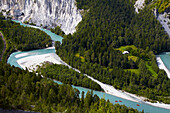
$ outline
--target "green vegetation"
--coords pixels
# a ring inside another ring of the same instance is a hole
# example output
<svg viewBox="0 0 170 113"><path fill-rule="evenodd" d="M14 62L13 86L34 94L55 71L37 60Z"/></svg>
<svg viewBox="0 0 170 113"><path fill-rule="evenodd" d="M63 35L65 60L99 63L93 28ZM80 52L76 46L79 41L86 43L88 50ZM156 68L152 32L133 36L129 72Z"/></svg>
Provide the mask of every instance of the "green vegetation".
<svg viewBox="0 0 170 113"><path fill-rule="evenodd" d="M140 14L136 16L137 17L133 19L131 23L131 29L129 34L133 34L131 35L129 35L133 38L134 42L134 45L139 48L143 48L143 49L147 50L147 49L152 51L156 54L157 54L164 51L169 51L170 48L169 37L164 31L161 24L157 21L152 12L150 12L150 10L146 8L144 8L140 13Z"/></svg>
<svg viewBox="0 0 170 113"><path fill-rule="evenodd" d="M137 61L138 57L136 56L128 56L128 60L130 60L130 59L134 61L135 63Z"/></svg>
<svg viewBox="0 0 170 113"><path fill-rule="evenodd" d="M27 27L24 27L17 23L15 23L9 20L4 20L4 19L1 13L0 14L0 27L6 41L6 50L3 57L2 61L5 63L9 55L13 52L17 50L26 51L36 49L41 49L52 45L52 42L50 36L49 36L44 32L38 29L31 28Z"/></svg>
<svg viewBox="0 0 170 113"><path fill-rule="evenodd" d="M147 5L151 3L153 0L145 0L145 4Z"/></svg>
<svg viewBox="0 0 170 113"><path fill-rule="evenodd" d="M133 45L125 45L127 46L122 46L118 48L114 49L117 50L121 50L119 51L123 52L127 50L128 51L133 50L137 50L137 47Z"/></svg>
<svg viewBox="0 0 170 113"><path fill-rule="evenodd" d="M52 32L63 37L65 36L65 34L58 25L55 29L51 29L51 33Z"/></svg>
<svg viewBox="0 0 170 113"><path fill-rule="evenodd" d="M73 67L78 69L82 72L87 74L104 83L112 85L116 88L120 89L143 96L147 97L151 99L166 102L170 102L162 98L170 96L170 81L167 76L165 72L161 70L157 67L155 55L161 52L170 50L170 41L169 37L164 31L161 24L157 21L155 17L149 8L145 8L141 10L139 14L136 14L132 3L128 0L113 0L109 1L103 0L77 0L78 8L88 10L82 21L81 21L77 27L77 31L72 35L65 36L63 40L61 46L59 43L56 48L56 52L62 59ZM129 55L122 55L122 50L125 49L131 52ZM79 52L79 56L83 56L86 62L82 62L80 57L76 57ZM146 62L150 62L149 67L146 66ZM132 73L129 69L134 69ZM157 77L151 74L157 74ZM129 71L126 71L127 68Z"/></svg>
<svg viewBox="0 0 170 113"><path fill-rule="evenodd" d="M2 39L0 35L0 46L1 44L0 49L0 54L1 56L4 46L4 44Z"/></svg>
<svg viewBox="0 0 170 113"><path fill-rule="evenodd" d="M19 109L31 111L42 112L47 113L66 112L71 113L71 112L75 113L76 112L80 113L82 112L86 113L93 112L106 112L104 113L111 112L127 112L140 113L136 110L122 105L117 105L119 104L114 105L108 101L101 99L96 95L93 95L93 91L89 92L85 96L83 91L80 99L79 96L80 92L76 89L72 89L71 85L59 85L55 83L49 79L44 79L39 75L34 74L36 73L31 73L26 70L22 70L18 68L11 67L10 65L0 63L0 108L9 109ZM2 30L5 35L5 38L7 42L7 50L4 56L6 57L16 49L21 50L29 50L37 48L42 48L45 46L36 46L33 40L34 38L36 42L40 37L42 40L46 40L40 36L47 36L40 33L40 31L32 28L24 28L17 24L10 21L0 20L0 26ZM57 77L53 74L60 76L60 80L67 80L63 82L65 82L80 85L84 85L85 87L89 87L93 89L101 89L98 84L95 83L80 74L73 71L64 66L49 65L49 67L44 69L42 72L44 76L48 76L53 75L52 78ZM22 44L27 44L28 48ZM47 75L46 75L45 71L48 71ZM37 43L42 44L41 41ZM50 69L53 72L49 72ZM67 79L63 78L67 76ZM140 112L144 113L144 111Z"/></svg>
<svg viewBox="0 0 170 113"><path fill-rule="evenodd" d="M139 62L138 58L139 59L141 59L145 60L145 62L147 69L151 72L152 76L156 77L159 75L152 69L153 63L152 64L150 60L151 60L149 57L149 53L148 55L147 51L144 50L139 48L139 50L136 46L132 45L128 45L126 46L121 46L120 48L116 48L116 50L119 50L123 52L124 51L128 51L131 53L127 54L129 61L130 59L133 60L135 62ZM139 69L125 69L126 71L130 71L135 73L138 74L139 74Z"/></svg>
<svg viewBox="0 0 170 113"><path fill-rule="evenodd" d="M19 50L24 51L35 49L45 48L46 47L51 46L51 40L50 36L49 36L45 33L42 31L41 30L27 27L24 27L20 25L17 23L15 23L11 21L7 21L3 20L5 21L0 21L0 26L1 24L2 31L6 38L6 41L12 44L9 44L15 49Z"/></svg>
<svg viewBox="0 0 170 113"><path fill-rule="evenodd" d="M89 90L85 96L84 92L83 91L80 99L79 95L80 93L77 89L73 89L70 85L62 84L64 85L59 85L48 79L44 79L39 75L34 74L36 73L31 73L26 70L26 71L22 70L18 68L11 67L10 65L2 65L0 62L0 108L9 109L20 109L24 110L40 112L47 113L54 113L59 112L76 113L74 112L81 113L89 113L100 112L104 113L113 112L127 112L140 113L136 109L125 107L127 106L116 104L114 105L108 101L101 99L96 95L93 94L93 91L89 92ZM144 111L140 112L143 113L144 113Z"/></svg>
<svg viewBox="0 0 170 113"><path fill-rule="evenodd" d="M169 0L155 0L153 1L154 3L152 7L156 7L157 10L158 8L159 13L161 13L165 11L165 10L169 11L170 9L170 4Z"/></svg>
<svg viewBox="0 0 170 113"><path fill-rule="evenodd" d="M146 66L150 72L151 72L152 76L157 77L159 75L151 68L153 67L149 65L150 63L151 62L146 62Z"/></svg>
<svg viewBox="0 0 170 113"><path fill-rule="evenodd" d="M138 58L138 56L136 56L138 52L138 48L136 46L132 45L125 45L127 46L122 46L118 48L115 48L115 50L118 50L122 52L123 53L125 51L131 52L128 54L128 60L134 60L132 61L136 62Z"/></svg>
<svg viewBox="0 0 170 113"><path fill-rule="evenodd" d="M1 11L0 13L0 20L4 20L5 18L2 13Z"/></svg>
<svg viewBox="0 0 170 113"><path fill-rule="evenodd" d="M148 8L144 8L139 14L136 14L131 0L77 0L77 5L79 9L83 9L87 11L77 28L77 32L72 35L65 35L61 45L59 41L55 43L56 52L62 59L72 66L104 83L112 85L116 88L147 97L152 100L156 100L167 103L170 103L170 80L167 76L166 73L158 68L156 62L155 55L161 52L170 50L170 40L161 25L156 19ZM113 105L103 99L99 99L95 94L94 96L89 91L84 99L83 92L81 100L79 97L79 91L75 89L72 89L70 85L60 85L54 84L51 80L43 79L41 77L23 70L5 65L0 65L0 107L5 108L9 108L30 110L42 112L65 112L110 112L108 111L117 112L137 112L135 110L117 105ZM51 45L51 40L41 31L30 28L21 27L20 25L9 21L0 21L0 27L5 35L5 38L7 42L7 50L5 54L6 57L15 50L28 50L42 48L46 47L46 45ZM44 76L51 77L62 81L68 83L80 85L84 85L84 84L78 82L78 77L82 83L87 80L80 74L74 72L65 67L56 67L54 64L41 70ZM57 34L63 35L63 33L58 26L55 30L50 30ZM90 84L85 84L86 87L94 88L99 87L91 81ZM129 55L122 55L123 48L131 52ZM69 73L73 74L71 77ZM116 48L121 48L120 50Z"/></svg>
<svg viewBox="0 0 170 113"><path fill-rule="evenodd" d="M161 13L162 13L166 11L167 12L169 12L170 10L170 4L169 0L145 0L145 4L149 6L150 7L152 8L150 9L155 9L156 8L160 14Z"/></svg>
<svg viewBox="0 0 170 113"><path fill-rule="evenodd" d="M4 46L4 44L2 39L0 35L0 46L1 44L0 49L0 54L1 56ZM4 17L0 11L0 20L4 19ZM0 33L1 31L1 26L0 28Z"/></svg>
<svg viewBox="0 0 170 113"><path fill-rule="evenodd" d="M139 75L140 72L139 69L125 69L125 71L129 71L138 75Z"/></svg>
<svg viewBox="0 0 170 113"><path fill-rule="evenodd" d="M81 62L85 62L85 59L82 55L81 57L79 53L76 53L75 56L81 59Z"/></svg>
<svg viewBox="0 0 170 113"><path fill-rule="evenodd" d="M85 76L84 75L77 72L72 69L69 69L69 67L62 65L53 64L55 65L47 64L45 64L45 65L38 69L39 73L45 77L51 78L62 82L64 83L73 85L78 86L89 88L95 90L101 91L102 90L100 86L101 85L99 85L95 82Z"/></svg>

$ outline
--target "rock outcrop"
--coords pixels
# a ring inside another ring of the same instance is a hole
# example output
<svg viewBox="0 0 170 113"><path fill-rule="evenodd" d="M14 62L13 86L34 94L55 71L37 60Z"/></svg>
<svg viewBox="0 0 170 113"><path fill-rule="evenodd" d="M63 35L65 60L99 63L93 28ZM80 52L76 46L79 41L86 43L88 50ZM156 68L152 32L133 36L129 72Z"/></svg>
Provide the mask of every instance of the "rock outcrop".
<svg viewBox="0 0 170 113"><path fill-rule="evenodd" d="M138 14L139 12L139 10L144 8L145 0L137 0L135 3L134 8L135 6L135 10Z"/></svg>
<svg viewBox="0 0 170 113"><path fill-rule="evenodd" d="M52 27L60 26L61 28L66 34L73 33L76 31L76 28L75 28L82 19L82 17L79 10L77 9L75 0L0 0L0 11L2 11L5 15L9 15L12 16L13 19L20 20L23 22L26 21L33 23L35 23L37 26Z"/></svg>

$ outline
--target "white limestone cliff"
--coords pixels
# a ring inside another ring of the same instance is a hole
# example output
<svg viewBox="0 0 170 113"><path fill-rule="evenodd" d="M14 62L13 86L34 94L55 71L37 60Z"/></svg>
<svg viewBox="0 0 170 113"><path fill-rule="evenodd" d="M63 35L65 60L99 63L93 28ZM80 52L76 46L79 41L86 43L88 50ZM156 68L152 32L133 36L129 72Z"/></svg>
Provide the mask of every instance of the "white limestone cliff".
<svg viewBox="0 0 170 113"><path fill-rule="evenodd" d="M77 9L75 0L0 0L0 11L6 12L10 12L9 13L8 15L12 16L13 19L21 20L22 22L27 21L34 23L38 26L42 26L41 25L48 27L53 27L60 26L61 28L66 34L73 33L76 31L76 28L75 28L82 19L82 17L79 10Z"/></svg>
<svg viewBox="0 0 170 113"><path fill-rule="evenodd" d="M139 12L139 10L144 8L145 0L137 0L135 3L134 8L135 6L135 10L138 14Z"/></svg>

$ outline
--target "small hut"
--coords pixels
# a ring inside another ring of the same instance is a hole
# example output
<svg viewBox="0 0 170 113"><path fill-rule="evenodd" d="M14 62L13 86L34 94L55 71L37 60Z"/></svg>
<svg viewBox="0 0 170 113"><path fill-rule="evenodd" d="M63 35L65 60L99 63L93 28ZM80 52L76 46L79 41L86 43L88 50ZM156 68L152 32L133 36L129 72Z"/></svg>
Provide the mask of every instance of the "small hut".
<svg viewBox="0 0 170 113"><path fill-rule="evenodd" d="M129 52L127 51L125 51L121 54L129 54Z"/></svg>

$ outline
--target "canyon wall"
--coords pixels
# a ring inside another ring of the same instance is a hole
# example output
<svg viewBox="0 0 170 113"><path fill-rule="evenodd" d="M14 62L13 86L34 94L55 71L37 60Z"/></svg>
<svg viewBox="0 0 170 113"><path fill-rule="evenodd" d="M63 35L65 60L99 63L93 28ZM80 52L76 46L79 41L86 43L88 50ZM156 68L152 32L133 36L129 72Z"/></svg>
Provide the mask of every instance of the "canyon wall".
<svg viewBox="0 0 170 113"><path fill-rule="evenodd" d="M79 10L77 9L75 0L0 0L0 11L2 11L4 15L9 15L13 18L11 19L21 20L22 22L27 21L31 23L35 23L37 26L52 27L60 26L63 31L67 34L71 33L71 34L75 32L76 31L76 27L78 24L82 19L82 17Z"/></svg>

